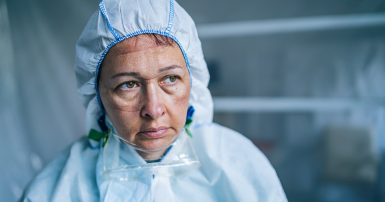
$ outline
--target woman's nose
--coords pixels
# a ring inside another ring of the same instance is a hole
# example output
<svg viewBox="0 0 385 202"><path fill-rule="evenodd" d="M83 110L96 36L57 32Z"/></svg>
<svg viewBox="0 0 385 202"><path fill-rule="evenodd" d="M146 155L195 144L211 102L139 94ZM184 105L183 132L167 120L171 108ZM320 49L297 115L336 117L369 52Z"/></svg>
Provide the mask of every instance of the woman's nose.
<svg viewBox="0 0 385 202"><path fill-rule="evenodd" d="M153 85L148 85L146 90L145 97L142 110L141 111L141 115L145 118L156 119L162 116L166 111L166 109L159 93L157 87Z"/></svg>

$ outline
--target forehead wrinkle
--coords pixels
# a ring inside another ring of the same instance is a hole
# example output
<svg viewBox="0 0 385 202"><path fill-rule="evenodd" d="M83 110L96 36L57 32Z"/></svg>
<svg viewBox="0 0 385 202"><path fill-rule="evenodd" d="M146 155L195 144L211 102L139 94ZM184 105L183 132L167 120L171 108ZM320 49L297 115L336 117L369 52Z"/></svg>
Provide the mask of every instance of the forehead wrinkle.
<svg viewBox="0 0 385 202"><path fill-rule="evenodd" d="M123 72L116 74L111 77L111 79L114 79L120 77L128 77L130 76L135 77L142 80L147 81L151 80L158 77L158 74L154 73L149 73L152 74L148 77L145 77L140 74L141 73L135 72Z"/></svg>
<svg viewBox="0 0 385 202"><path fill-rule="evenodd" d="M123 72L116 74L111 77L111 79L113 79L118 77L129 76L140 77L140 73L138 72Z"/></svg>
<svg viewBox="0 0 385 202"><path fill-rule="evenodd" d="M121 59L118 60L124 61L124 64L118 67L119 69L123 70L129 68L130 70L131 71L126 71L118 74L127 74L127 76L136 76L140 77L142 74L140 73L146 73L155 74L155 70L157 73L161 73L167 71L175 69L183 69L182 64L168 64L161 62L163 61L165 56L161 56L153 55L156 57L149 57L149 55L152 55L155 51L154 49L147 53L135 53L127 54L127 56L117 56ZM142 60L136 61L137 60L132 61L128 58L131 58L129 57L142 58ZM174 55L167 54L168 59L169 58L174 58ZM163 53L167 50L160 50L161 53ZM144 64L143 61L147 61ZM133 75L128 75L131 74Z"/></svg>
<svg viewBox="0 0 385 202"><path fill-rule="evenodd" d="M179 69L184 68L178 65L169 65L171 66L164 67L159 69L158 72L159 73L165 72L166 71L175 69Z"/></svg>
<svg viewBox="0 0 385 202"><path fill-rule="evenodd" d="M146 50L146 49L159 47L165 45L159 45L152 39L148 36L143 36L139 35L134 37L126 39L121 42L117 44L113 47L111 49L115 54L120 55L135 52Z"/></svg>
<svg viewBox="0 0 385 202"><path fill-rule="evenodd" d="M176 65L172 65L168 67L166 67L161 69L157 72L151 72L149 76L145 78L145 77L140 76L141 79L145 81L148 81L156 78L160 75L162 75L162 73L169 70L177 68L178 69L183 69L183 67ZM163 69L163 71L161 70Z"/></svg>
<svg viewBox="0 0 385 202"><path fill-rule="evenodd" d="M113 62L119 60L123 62L123 66L116 67L121 70L120 71L127 68L131 69L133 72L140 73L140 75L126 75L129 76L133 76L141 79L142 80L150 80L157 77L159 73L172 69L174 65L181 66L185 66L184 59L181 65L176 64L170 65L167 67L156 68L155 72L152 66L146 66L152 64L157 66L162 64L165 56L156 53L161 53L166 54L166 58L174 58L176 61L176 55L174 55L176 47L172 46L168 46L158 45L152 40L147 37L141 37L140 39L136 38L132 38L124 40L122 42L111 48L109 56L107 60ZM142 60L148 65L143 66L143 63L139 60L136 59L132 61L130 58L142 58ZM179 47L177 49L179 54ZM154 56L156 57L150 57L150 55ZM175 50L169 50L170 48ZM130 74L130 72L124 71ZM135 67L140 67L139 69Z"/></svg>
<svg viewBox="0 0 385 202"><path fill-rule="evenodd" d="M149 74L153 75L147 78L142 77L144 81L145 80L149 80L153 79L157 77L161 74L168 71L176 69L180 69L183 70L184 68L178 65L172 65L164 67L163 67L157 70L159 71L155 72L150 72ZM147 68L152 68L150 67L146 67L146 69L148 72Z"/></svg>

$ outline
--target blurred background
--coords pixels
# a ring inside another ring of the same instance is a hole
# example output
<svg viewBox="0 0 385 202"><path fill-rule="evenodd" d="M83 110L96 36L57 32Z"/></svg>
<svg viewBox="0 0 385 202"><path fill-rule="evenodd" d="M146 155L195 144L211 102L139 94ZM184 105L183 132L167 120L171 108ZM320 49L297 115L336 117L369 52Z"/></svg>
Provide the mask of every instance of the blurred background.
<svg viewBox="0 0 385 202"><path fill-rule="evenodd" d="M195 20L211 76L209 87L214 98L215 106L214 121L240 132L254 142L267 156L276 170L289 201L300 202L378 202L385 202L385 0L329 0L319 1L297 0L288 1L278 0L244 0L240 1L218 0L179 0L178 2ZM0 0L0 201L16 201L29 181L62 150L85 134L85 111L78 98L74 70L75 44L89 18L98 7L98 0Z"/></svg>

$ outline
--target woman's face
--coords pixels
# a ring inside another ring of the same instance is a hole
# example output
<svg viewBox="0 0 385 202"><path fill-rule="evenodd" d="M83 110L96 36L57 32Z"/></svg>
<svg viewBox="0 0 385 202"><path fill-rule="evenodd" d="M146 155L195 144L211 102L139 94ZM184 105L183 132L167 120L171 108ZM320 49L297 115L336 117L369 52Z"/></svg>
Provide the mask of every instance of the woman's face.
<svg viewBox="0 0 385 202"><path fill-rule="evenodd" d="M190 79L183 55L178 45L174 42L173 45L158 45L151 36L140 35L136 37L127 39L119 43L110 49L103 62L100 72L99 90L102 102L108 116L115 128L119 136L128 141L135 144L139 147L148 150L155 150L168 147L172 142L180 133L185 123L186 119L190 89Z"/></svg>

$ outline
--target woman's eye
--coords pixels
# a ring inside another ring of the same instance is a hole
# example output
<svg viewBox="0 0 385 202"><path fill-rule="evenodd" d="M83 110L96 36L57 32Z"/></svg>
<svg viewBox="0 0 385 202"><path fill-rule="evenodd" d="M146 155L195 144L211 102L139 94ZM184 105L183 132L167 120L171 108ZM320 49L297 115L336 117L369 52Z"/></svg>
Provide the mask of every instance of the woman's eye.
<svg viewBox="0 0 385 202"><path fill-rule="evenodd" d="M166 81L166 82L170 83L174 83L177 79L177 76L171 76L167 78Z"/></svg>
<svg viewBox="0 0 385 202"><path fill-rule="evenodd" d="M124 83L121 87L126 89L130 89L136 87L137 84L135 82L131 81L130 82Z"/></svg>

